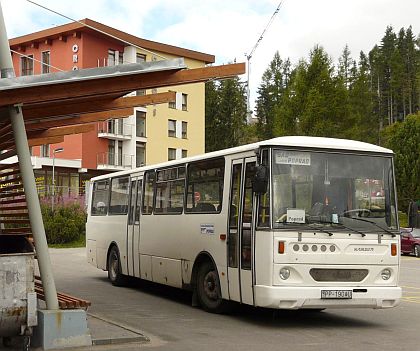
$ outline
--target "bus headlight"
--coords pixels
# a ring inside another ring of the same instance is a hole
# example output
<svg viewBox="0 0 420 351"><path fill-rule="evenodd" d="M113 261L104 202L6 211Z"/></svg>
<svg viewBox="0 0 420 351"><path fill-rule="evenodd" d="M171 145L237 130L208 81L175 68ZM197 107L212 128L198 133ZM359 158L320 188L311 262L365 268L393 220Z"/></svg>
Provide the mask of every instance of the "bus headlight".
<svg viewBox="0 0 420 351"><path fill-rule="evenodd" d="M280 269L279 275L282 280L287 280L290 276L290 270L288 268L284 267Z"/></svg>
<svg viewBox="0 0 420 351"><path fill-rule="evenodd" d="M391 276L391 272L390 269L385 269L381 272L381 276L383 280L389 280Z"/></svg>

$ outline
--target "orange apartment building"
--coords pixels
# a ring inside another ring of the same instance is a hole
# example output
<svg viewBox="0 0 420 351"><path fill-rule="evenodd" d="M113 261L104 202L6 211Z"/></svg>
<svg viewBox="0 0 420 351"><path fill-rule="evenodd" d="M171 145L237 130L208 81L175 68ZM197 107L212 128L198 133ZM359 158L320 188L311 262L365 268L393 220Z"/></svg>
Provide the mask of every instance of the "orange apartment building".
<svg viewBox="0 0 420 351"><path fill-rule="evenodd" d="M66 136L63 143L32 148L32 161L39 191L46 191L52 183L52 168L54 158L55 180L56 188L70 194L83 192L85 182L93 176L119 170L127 169L146 164L151 164L198 154L204 153L204 83L134 92L133 95L138 95L175 90L177 94L176 102L144 107L135 107L133 116L96 123L93 131L81 134ZM161 60L167 58L183 57L188 68L202 67L215 61L214 56L178 47L139 38L89 19L83 19L80 24L76 22L51 28L9 40L16 76L43 74L69 70L74 70L137 62Z"/></svg>

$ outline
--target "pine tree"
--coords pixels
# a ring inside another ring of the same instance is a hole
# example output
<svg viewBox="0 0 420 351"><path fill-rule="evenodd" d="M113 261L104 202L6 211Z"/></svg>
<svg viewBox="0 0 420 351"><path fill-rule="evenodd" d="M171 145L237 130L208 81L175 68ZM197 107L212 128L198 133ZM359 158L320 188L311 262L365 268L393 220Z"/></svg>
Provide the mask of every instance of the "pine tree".
<svg viewBox="0 0 420 351"><path fill-rule="evenodd" d="M206 124L206 152L218 150L240 145L244 136L244 130L246 123L246 99L245 90L238 77L217 82L211 81L206 84L205 116Z"/></svg>
<svg viewBox="0 0 420 351"><path fill-rule="evenodd" d="M258 118L257 129L258 137L261 139L267 139L272 138L275 134L275 126L276 114L275 116L276 107L280 104L287 80L290 78L287 76L290 69L290 61L283 62L278 52L276 52L272 60L262 76L262 82L258 90L258 95L256 103L256 114Z"/></svg>

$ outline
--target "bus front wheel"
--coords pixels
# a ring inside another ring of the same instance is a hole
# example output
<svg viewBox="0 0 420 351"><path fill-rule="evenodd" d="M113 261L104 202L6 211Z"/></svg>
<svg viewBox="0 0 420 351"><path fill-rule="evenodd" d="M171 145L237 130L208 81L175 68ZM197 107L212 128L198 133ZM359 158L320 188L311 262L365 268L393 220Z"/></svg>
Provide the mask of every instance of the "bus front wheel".
<svg viewBox="0 0 420 351"><path fill-rule="evenodd" d="M197 296L201 306L205 311L215 313L222 313L226 311L228 306L228 302L222 299L221 294L220 283L219 279L218 274L212 263L208 262L204 262L198 269L197 282Z"/></svg>
<svg viewBox="0 0 420 351"><path fill-rule="evenodd" d="M120 257L118 248L116 246L112 246L108 256L108 277L111 282L114 286L121 286L125 284L125 278L126 278L122 273Z"/></svg>

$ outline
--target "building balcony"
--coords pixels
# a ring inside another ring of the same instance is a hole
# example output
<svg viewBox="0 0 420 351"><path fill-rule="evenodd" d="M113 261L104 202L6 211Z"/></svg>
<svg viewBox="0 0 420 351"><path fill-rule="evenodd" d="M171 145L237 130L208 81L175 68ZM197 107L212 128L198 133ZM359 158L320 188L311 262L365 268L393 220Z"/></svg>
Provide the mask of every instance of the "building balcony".
<svg viewBox="0 0 420 351"><path fill-rule="evenodd" d="M111 154L107 152L97 153L97 170L108 170L110 171L132 169L133 165L133 161L134 155L122 154L123 155Z"/></svg>
<svg viewBox="0 0 420 351"><path fill-rule="evenodd" d="M128 123L122 122L119 120L109 120L98 123L98 137L103 138L114 140L131 140L133 133L133 125Z"/></svg>

